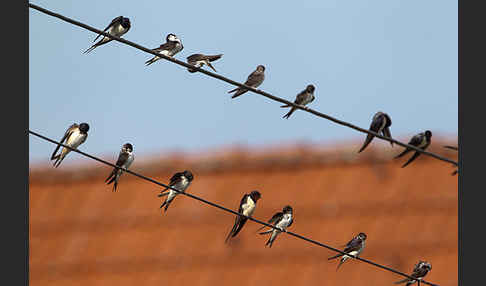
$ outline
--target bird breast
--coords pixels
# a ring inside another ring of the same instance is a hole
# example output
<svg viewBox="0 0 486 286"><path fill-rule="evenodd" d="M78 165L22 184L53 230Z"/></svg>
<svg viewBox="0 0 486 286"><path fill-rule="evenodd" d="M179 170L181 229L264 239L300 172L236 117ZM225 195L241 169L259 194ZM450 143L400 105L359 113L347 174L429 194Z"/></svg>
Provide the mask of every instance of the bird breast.
<svg viewBox="0 0 486 286"><path fill-rule="evenodd" d="M243 210L243 214L246 216L250 216L252 215L254 211L256 206L252 199L248 196L246 203L242 205Z"/></svg>

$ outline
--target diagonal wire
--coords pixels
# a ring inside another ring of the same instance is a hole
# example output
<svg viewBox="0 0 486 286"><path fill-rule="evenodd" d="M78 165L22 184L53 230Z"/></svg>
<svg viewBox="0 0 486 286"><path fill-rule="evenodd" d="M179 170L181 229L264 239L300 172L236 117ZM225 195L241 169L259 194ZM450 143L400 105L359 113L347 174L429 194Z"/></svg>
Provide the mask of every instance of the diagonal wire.
<svg viewBox="0 0 486 286"><path fill-rule="evenodd" d="M94 156L70 147L64 144L30 130L29 133L42 139L57 145L60 145L82 155L112 167L117 168L142 179L148 181L165 188L170 188L178 193L189 197L222 210L248 219L257 223L286 233L290 235L314 244L342 254L347 254L347 253L322 243L303 236L286 230L282 230L270 224L256 219L252 217L248 217L242 214L222 206L186 192L182 192L171 186L159 182L153 179L116 165ZM378 264L372 261L358 257L353 257L356 259L383 269L387 270L396 274L404 276L408 278L416 279L404 273L386 266ZM440 286L423 280L422 283L434 286Z"/></svg>
<svg viewBox="0 0 486 286"><path fill-rule="evenodd" d="M220 75L189 64L171 57L169 57L122 38L114 36L85 24L33 4L29 3L29 7L67 22L105 36L122 43L143 51L154 55L179 65L196 70L209 76L246 89L255 93L259 94L276 101L286 104L313 114L319 117L332 121L336 123L356 130L365 133L373 135L376 137L416 151L432 157L452 164L458 167L458 162L452 160L430 152L421 149L409 144L406 144L392 138L383 136L373 131L361 128L352 124L332 117L328 115L309 108L305 106L299 105L281 98L275 96L263 91L235 81Z"/></svg>

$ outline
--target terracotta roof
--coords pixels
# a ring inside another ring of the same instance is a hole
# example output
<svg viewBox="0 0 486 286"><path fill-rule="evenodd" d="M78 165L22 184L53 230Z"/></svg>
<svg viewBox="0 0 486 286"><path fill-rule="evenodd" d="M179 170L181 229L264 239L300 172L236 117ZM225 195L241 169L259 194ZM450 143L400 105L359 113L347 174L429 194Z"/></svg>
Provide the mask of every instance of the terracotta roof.
<svg viewBox="0 0 486 286"><path fill-rule="evenodd" d="M30 285L295 285L390 285L402 277L357 261L348 261L336 272L337 261L327 261L333 252L282 233L271 248L265 248L266 237L256 234L257 224L250 221L229 244L223 243L234 221L234 216L184 196L178 196L165 214L161 212L157 186L126 174L121 179L116 194L103 182L111 168L95 164L76 174L72 169L32 169L30 175ZM274 149L270 152L232 152L178 159L172 158L134 163L133 169L166 183L173 172L191 168L196 177L188 192L236 210L242 195L256 188L263 194L254 214L256 218L267 220L287 203L293 206L296 220L289 230L339 248L360 231L365 232L368 238L363 257L408 273L420 258L432 262L433 269L425 279L443 286L458 285L458 202L457 176L449 176L454 168L449 164L422 156L404 169L400 168L404 160L390 160L399 148L377 152L373 147L356 157L354 147L340 150ZM457 160L457 152L441 148L438 142L432 150Z"/></svg>

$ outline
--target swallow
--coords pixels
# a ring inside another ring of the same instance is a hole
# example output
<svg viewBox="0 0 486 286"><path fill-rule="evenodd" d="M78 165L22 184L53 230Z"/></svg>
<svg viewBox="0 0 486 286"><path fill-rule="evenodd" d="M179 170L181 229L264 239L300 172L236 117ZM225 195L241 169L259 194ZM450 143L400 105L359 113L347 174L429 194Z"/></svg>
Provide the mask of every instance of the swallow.
<svg viewBox="0 0 486 286"><path fill-rule="evenodd" d="M166 43L165 43L161 45L157 48L151 49L154 51L158 53L169 57L173 57L176 54L183 50L183 46L181 40L174 34L171 33L166 36ZM161 58L159 56L155 56L151 59L145 62L146 66L147 66L155 62Z"/></svg>
<svg viewBox="0 0 486 286"><path fill-rule="evenodd" d="M271 233L273 234L271 236L264 246L268 246L267 245L271 248L273 243L277 236L279 234L284 231L286 231L286 229L292 225L293 221L293 210L291 206L288 205L284 207L282 212L279 212L273 215L273 217L267 223L272 224L280 230L275 229L271 229L263 232L258 233L262 235L266 234ZM258 230L260 230L267 226L263 226L263 227Z"/></svg>
<svg viewBox="0 0 486 286"><path fill-rule="evenodd" d="M188 188L191 183L193 179L193 174L188 170L184 170L186 171L176 173L171 177L170 181L169 186L174 188L180 191L180 192L184 192ZM171 203L178 194L178 192L169 188L165 188L157 197L167 196L166 200L162 204L160 207L161 208L165 206L164 213L168 208Z"/></svg>
<svg viewBox="0 0 486 286"><path fill-rule="evenodd" d="M393 283L395 284L400 284L406 282L407 282L406 286L412 285L413 284L418 281L421 281L432 268L431 264L425 261L419 260L419 262L415 265L412 273L413 274L409 275L417 279L411 279L407 277L408 278L395 282Z"/></svg>
<svg viewBox="0 0 486 286"><path fill-rule="evenodd" d="M450 149L457 151L458 151L458 147L446 145L442 147ZM457 174L458 173L458 169L454 170L451 174L453 176Z"/></svg>
<svg viewBox="0 0 486 286"><path fill-rule="evenodd" d="M219 59L224 55L222 54L214 55L194 54L190 55L187 59L188 64L193 65L200 68L204 66L205 64L209 66L215 72L217 72L215 68L210 63ZM198 71L194 69L188 68L188 71L192 73L196 72Z"/></svg>
<svg viewBox="0 0 486 286"><path fill-rule="evenodd" d="M408 144L424 150L429 146L431 142L432 132L428 130L425 130L427 131L418 134L412 137ZM414 160L421 154L419 153L421 152L415 151L414 155L404 164L402 165L402 169L403 168L409 164ZM396 158L402 157L404 155L413 150L414 149L406 148L404 151L395 157Z"/></svg>
<svg viewBox="0 0 486 286"><path fill-rule="evenodd" d="M261 85L265 78L264 72L266 68L262 65L258 65L255 71L252 72L248 77L245 83L245 85L250 86L254 88L256 88ZM243 87L238 87L234 89L228 92L228 93L237 92L231 98L235 98L247 92L249 90Z"/></svg>
<svg viewBox="0 0 486 286"><path fill-rule="evenodd" d="M315 88L313 84L308 84L306 88L298 94L297 95L295 100L294 103L300 105L304 106L310 103L315 99L314 92ZM282 117L288 119L290 116L297 108L292 106L291 110L286 114ZM279 106L282 108L290 107L291 105L286 104L288 105Z"/></svg>
<svg viewBox="0 0 486 286"><path fill-rule="evenodd" d="M250 218L255 210L257 201L261 198L261 194L256 189L249 194L245 194L241 200L239 207L238 213L242 214ZM235 237L240 231L243 227L248 219L248 218L240 216L236 216L234 225L224 242L228 242L231 237Z"/></svg>
<svg viewBox="0 0 486 286"><path fill-rule="evenodd" d="M78 147L83 143L84 143L88 136L89 124L85 123L78 124L74 123L67 129L65 133L60 142L62 145L65 141L66 143L64 144L74 149ZM53 165L57 168L61 163L66 156L71 150L71 149L65 147L61 150L60 154L55 155L59 149L61 145L59 143L51 156L50 160L56 160Z"/></svg>
<svg viewBox="0 0 486 286"><path fill-rule="evenodd" d="M117 160L116 165L117 166L122 167L126 169L128 169L134 160L133 149L133 145L129 143L125 143L122 147ZM108 185L114 182L113 190L111 191L115 192L118 184L118 181L123 172L123 170L118 168L114 168L113 170L108 177L107 177L105 181Z"/></svg>
<svg viewBox="0 0 486 286"><path fill-rule="evenodd" d="M111 21L111 22L102 32L106 32L111 35L114 36L120 37L129 31L131 24L129 18L123 17L124 16L119 16L115 18ZM114 40L106 36L102 36L104 37L99 41L86 50L84 53L85 54L90 52L97 47L107 43ZM97 40L102 34L99 34L94 40L93 42Z"/></svg>
<svg viewBox="0 0 486 286"><path fill-rule="evenodd" d="M378 111L373 117L369 130L379 134L382 133L383 136L391 138L391 136L390 127L392 123L391 119L388 114ZM368 134L365 141L362 146L358 152L359 153L363 151L371 142L375 136L371 134ZM392 146L393 148L393 142L390 142Z"/></svg>
<svg viewBox="0 0 486 286"><path fill-rule="evenodd" d="M342 264L349 258L353 258L358 257L363 250L365 246L365 241L367 237L368 236L364 233L360 232L359 234L347 243L343 252L348 253L346 254L338 254L334 256L328 258L328 260L331 260L342 256L342 257L336 269L336 272Z"/></svg>

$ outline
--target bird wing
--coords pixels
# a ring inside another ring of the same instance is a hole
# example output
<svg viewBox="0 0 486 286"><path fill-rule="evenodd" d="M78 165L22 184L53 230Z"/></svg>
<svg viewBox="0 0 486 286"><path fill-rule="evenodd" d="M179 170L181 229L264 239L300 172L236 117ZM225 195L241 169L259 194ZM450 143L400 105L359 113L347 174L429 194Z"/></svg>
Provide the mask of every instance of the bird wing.
<svg viewBox="0 0 486 286"><path fill-rule="evenodd" d="M114 18L111 22L103 31L104 32L106 32L109 28L117 23L120 23L121 22L123 17L121 16L117 16L119 17ZM95 38L93 42L94 42L103 34L97 34L99 35Z"/></svg>
<svg viewBox="0 0 486 286"><path fill-rule="evenodd" d="M359 250L361 247L361 240L357 237L355 237L347 243L346 247L343 252L350 253L348 252Z"/></svg>
<svg viewBox="0 0 486 286"><path fill-rule="evenodd" d="M274 214L270 220L268 220L269 225L270 224L278 222L283 216L283 212L279 212L275 214Z"/></svg>
<svg viewBox="0 0 486 286"><path fill-rule="evenodd" d="M176 184L182 180L182 176L185 174L182 172L178 172L176 173L171 177L169 185L172 186Z"/></svg>
<svg viewBox="0 0 486 286"><path fill-rule="evenodd" d="M62 145L66 139L72 134L75 129L79 127L79 125L75 123L71 125L66 131L60 142ZM55 155L61 146L59 143L51 156L51 160L53 160Z"/></svg>
<svg viewBox="0 0 486 286"><path fill-rule="evenodd" d="M189 64L190 62L191 64L196 62L197 61L204 59L206 57L202 54L195 54L191 55L186 58Z"/></svg>
<svg viewBox="0 0 486 286"><path fill-rule="evenodd" d="M252 86L257 85L255 84L261 83L263 74L258 71L253 71L248 77L246 83L245 81L245 85Z"/></svg>
<svg viewBox="0 0 486 286"><path fill-rule="evenodd" d="M422 133L420 133L412 137L408 144L410 145L417 146L421 144L424 136L426 136Z"/></svg>

